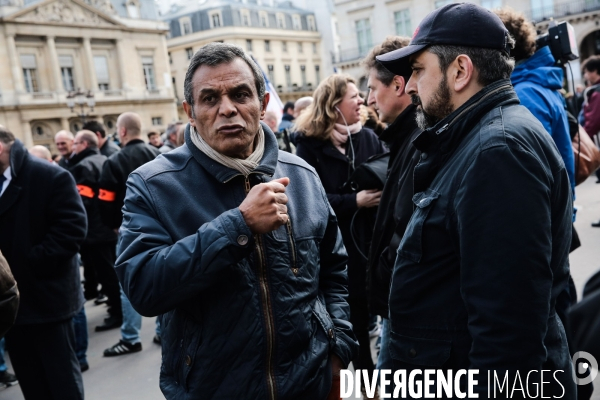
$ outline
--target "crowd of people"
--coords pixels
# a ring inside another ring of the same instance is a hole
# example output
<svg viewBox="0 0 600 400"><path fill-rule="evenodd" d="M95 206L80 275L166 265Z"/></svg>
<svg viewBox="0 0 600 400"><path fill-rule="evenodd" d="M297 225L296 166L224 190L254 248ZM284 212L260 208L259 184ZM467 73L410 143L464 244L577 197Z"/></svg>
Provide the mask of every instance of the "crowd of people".
<svg viewBox="0 0 600 400"><path fill-rule="evenodd" d="M103 351L108 358L142 351L140 336L142 316L156 317L154 342L162 347L160 388L167 399L340 399L340 371L351 365L371 376L375 370L481 370L474 392L485 398L491 381L485 371L506 374L510 383L530 371L553 370L544 394L567 399L589 399L592 385L576 387L571 375L571 355L584 349L569 315L578 298L569 271L569 253L580 245L574 226L577 164L571 143L574 133L567 114L576 114L580 125L593 138L600 130L600 56L593 56L581 65L589 87L567 101L561 93L564 72L548 47L536 48L536 29L523 15L508 8L491 12L472 3L443 5L421 21L412 38L389 36L362 60L368 77L368 93L361 93L353 77L335 73L322 81L312 95L285 104L281 120L267 108L270 98L261 69L240 47L222 43L208 43L192 56L185 79L183 108L189 120L170 124L165 132L145 131L139 115L126 111L118 117L114 139L97 120L87 121L79 132L59 131L55 136L58 158L42 145L28 148L5 127L0 127L0 296L0 334L8 332L0 342L0 383L9 386L19 383L25 399L84 399L82 373L90 368L86 355L89 337L84 302L106 305L107 316L95 331L121 329L117 344ZM15 373L8 372L3 357L5 342ZM379 398L379 393L361 386L363 398ZM378 337L378 354L371 354L371 337ZM527 393L537 383L527 380Z"/></svg>

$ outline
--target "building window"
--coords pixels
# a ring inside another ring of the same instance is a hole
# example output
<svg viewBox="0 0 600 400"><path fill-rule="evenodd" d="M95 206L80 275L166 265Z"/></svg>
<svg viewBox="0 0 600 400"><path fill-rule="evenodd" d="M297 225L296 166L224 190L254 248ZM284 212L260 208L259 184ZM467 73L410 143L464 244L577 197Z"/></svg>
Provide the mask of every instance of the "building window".
<svg viewBox="0 0 600 400"><path fill-rule="evenodd" d="M172 64L172 57L170 51L168 54L169 64Z"/></svg>
<svg viewBox="0 0 600 400"><path fill-rule="evenodd" d="M140 18L138 5L133 1L129 1L131 2L128 2L126 8L127 8L128 16L131 18L136 19Z"/></svg>
<svg viewBox="0 0 600 400"><path fill-rule="evenodd" d="M274 84L274 67L272 64L268 64L267 66L268 72L268 78L271 83Z"/></svg>
<svg viewBox="0 0 600 400"><path fill-rule="evenodd" d="M531 16L534 21L540 21L554 15L554 0L531 0Z"/></svg>
<svg viewBox="0 0 600 400"><path fill-rule="evenodd" d="M320 67L321 66L317 65L315 67L315 74L317 86L319 84L321 80L320 77Z"/></svg>
<svg viewBox="0 0 600 400"><path fill-rule="evenodd" d="M186 55L188 60L192 60L191 59L193 56L193 48L186 48L185 51L186 51Z"/></svg>
<svg viewBox="0 0 600 400"><path fill-rule="evenodd" d="M264 42L265 46L265 50L266 52L270 52L271 51L270 46L270 40L265 40Z"/></svg>
<svg viewBox="0 0 600 400"><path fill-rule="evenodd" d="M104 91L109 90L109 75L107 59L105 56L94 56L94 66L96 74L98 86L98 90Z"/></svg>
<svg viewBox="0 0 600 400"><path fill-rule="evenodd" d="M285 16L282 14L278 13L276 16L277 22L277 27L283 29L285 29Z"/></svg>
<svg viewBox="0 0 600 400"><path fill-rule="evenodd" d="M26 91L30 93L37 92L39 91L37 80L37 68L36 59L34 54L21 54L20 57L21 65L23 70L25 87Z"/></svg>
<svg viewBox="0 0 600 400"><path fill-rule="evenodd" d="M364 56L372 47L372 41L370 21L368 18L355 21L355 25L356 29L358 43L359 55Z"/></svg>
<svg viewBox="0 0 600 400"><path fill-rule="evenodd" d="M155 72L154 71L153 57L142 57L142 63L145 81L146 87L149 90L156 90Z"/></svg>
<svg viewBox="0 0 600 400"><path fill-rule="evenodd" d="M293 29L296 30L301 30L301 22L300 15L295 14L295 15L292 16L293 24Z"/></svg>
<svg viewBox="0 0 600 400"><path fill-rule="evenodd" d="M454 3L454 1L452 0L437 0L434 2L434 6L436 9L444 6L450 4Z"/></svg>
<svg viewBox="0 0 600 400"><path fill-rule="evenodd" d="M301 73L302 86L304 89L307 85L306 74L306 69L305 65L301 65L300 67Z"/></svg>
<svg viewBox="0 0 600 400"><path fill-rule="evenodd" d="M291 76L290 65L284 65L285 73L286 84L288 88L291 88L292 84L291 80Z"/></svg>
<svg viewBox="0 0 600 400"><path fill-rule="evenodd" d="M268 27L268 15L266 12L262 11L259 12L259 16L260 26L263 27Z"/></svg>
<svg viewBox="0 0 600 400"><path fill-rule="evenodd" d="M314 16L309 16L307 17L308 29L311 31L316 31L316 26Z"/></svg>
<svg viewBox="0 0 600 400"><path fill-rule="evenodd" d="M180 24L181 33L182 35L186 35L192 33L192 27L191 23L190 18L186 17L187 18L182 18L179 20Z"/></svg>
<svg viewBox="0 0 600 400"><path fill-rule="evenodd" d="M241 20L242 26L250 26L250 15L248 10L244 9L242 10L240 10Z"/></svg>
<svg viewBox="0 0 600 400"><path fill-rule="evenodd" d="M286 41L282 41L282 50L283 52L287 52L288 51L287 47L287 43Z"/></svg>
<svg viewBox="0 0 600 400"><path fill-rule="evenodd" d="M302 42L298 42L298 51L299 53L303 53L303 44Z"/></svg>
<svg viewBox="0 0 600 400"><path fill-rule="evenodd" d="M152 117L152 125L162 125L162 117Z"/></svg>
<svg viewBox="0 0 600 400"><path fill-rule="evenodd" d="M73 60L72 56L65 56L63 55L58 57L61 73L63 88L67 91L72 91L75 89L75 85L73 75Z"/></svg>
<svg viewBox="0 0 600 400"><path fill-rule="evenodd" d="M246 50L248 51L252 51L252 40L250 39L246 39Z"/></svg>
<svg viewBox="0 0 600 400"><path fill-rule="evenodd" d="M218 13L215 13L211 14L211 26L212 28L216 28L221 27L221 20L220 13L216 12Z"/></svg>
<svg viewBox="0 0 600 400"><path fill-rule="evenodd" d="M394 14L395 25L396 35L402 36L406 36L411 37L412 33L410 17L410 9L403 9L405 10L396 11Z"/></svg>
<svg viewBox="0 0 600 400"><path fill-rule="evenodd" d="M317 54L317 45L316 43L312 43L313 53L313 54Z"/></svg>

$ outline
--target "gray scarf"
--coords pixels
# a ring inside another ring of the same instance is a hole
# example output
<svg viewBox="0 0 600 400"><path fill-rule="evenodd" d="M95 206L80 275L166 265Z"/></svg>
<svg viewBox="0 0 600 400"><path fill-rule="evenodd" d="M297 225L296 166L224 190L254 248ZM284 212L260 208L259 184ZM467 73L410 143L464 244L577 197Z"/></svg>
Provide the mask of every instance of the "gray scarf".
<svg viewBox="0 0 600 400"><path fill-rule="evenodd" d="M265 140L265 136L262 128L259 124L258 138L255 150L253 152L248 158L244 159L235 158L224 155L216 151L206 143L204 139L200 136L194 127L190 125L190 138L196 147L210 158L215 161L225 166L240 172L247 177L259 164L264 154Z"/></svg>

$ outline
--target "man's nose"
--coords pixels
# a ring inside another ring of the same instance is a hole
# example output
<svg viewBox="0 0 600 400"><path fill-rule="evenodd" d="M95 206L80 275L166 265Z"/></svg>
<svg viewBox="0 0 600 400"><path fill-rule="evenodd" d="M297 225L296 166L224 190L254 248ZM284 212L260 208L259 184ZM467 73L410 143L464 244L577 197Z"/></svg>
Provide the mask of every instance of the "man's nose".
<svg viewBox="0 0 600 400"><path fill-rule="evenodd" d="M409 95L416 94L417 92L417 88L416 81L414 80L412 74L406 85L405 92Z"/></svg>
<svg viewBox="0 0 600 400"><path fill-rule="evenodd" d="M375 98L372 91L369 91L369 93L367 99L367 105L371 106L376 104Z"/></svg>
<svg viewBox="0 0 600 400"><path fill-rule="evenodd" d="M223 96L219 109L220 114L225 115L223 116L229 117L236 113L237 109L234 104L228 96Z"/></svg>

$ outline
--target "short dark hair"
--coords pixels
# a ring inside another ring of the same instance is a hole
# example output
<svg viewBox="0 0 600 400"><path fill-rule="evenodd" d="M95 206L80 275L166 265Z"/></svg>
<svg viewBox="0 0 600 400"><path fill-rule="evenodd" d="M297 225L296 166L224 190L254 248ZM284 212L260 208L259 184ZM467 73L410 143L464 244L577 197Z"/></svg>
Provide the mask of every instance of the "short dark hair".
<svg viewBox="0 0 600 400"><path fill-rule="evenodd" d="M286 102L284 106L283 111L285 113L290 109L294 110L295 104L294 102L289 101L287 102Z"/></svg>
<svg viewBox="0 0 600 400"><path fill-rule="evenodd" d="M154 136L159 135L159 132L155 131L150 131L147 133L147 137L150 138Z"/></svg>
<svg viewBox="0 0 600 400"><path fill-rule="evenodd" d="M263 103L266 91L266 84L262 72L254 60L247 55L241 47L235 45L224 43L214 42L202 46L193 56L190 62L184 81L184 96L186 101L192 108L192 114L194 104L192 79L196 70L203 65L207 65L211 67L231 62L237 58L242 58L250 68L254 76L257 93L261 104Z"/></svg>
<svg viewBox="0 0 600 400"><path fill-rule="evenodd" d="M178 122L171 123L168 125L166 130L165 133L167 137L173 134L177 134L179 127L179 126L183 124L184 123L180 121L176 121Z"/></svg>
<svg viewBox="0 0 600 400"><path fill-rule="evenodd" d="M106 138L106 133L104 127L104 126L101 122L94 120L92 120L87 122L83 125L82 130L89 130L95 133L99 132L102 138Z"/></svg>
<svg viewBox="0 0 600 400"><path fill-rule="evenodd" d="M381 83L387 87L392 83L395 74L390 71L377 61L376 57L407 46L410 42L410 38L398 36L388 36L381 44L377 45L372 49L363 62L364 67L368 70L375 69L377 73L377 78ZM409 76L404 77L407 82L410 77Z"/></svg>
<svg viewBox="0 0 600 400"><path fill-rule="evenodd" d="M7 128L0 126L0 141L4 144L10 144L14 142L15 138L12 132L10 132Z"/></svg>
<svg viewBox="0 0 600 400"><path fill-rule="evenodd" d="M500 19L510 34L515 40L515 47L511 51L511 55L515 60L517 62L531 57L536 52L536 41L537 33L533 24L527 19L523 13L508 7L494 10L494 12Z"/></svg>
<svg viewBox="0 0 600 400"><path fill-rule="evenodd" d="M509 79L514 68L514 60L501 50L495 49L479 48L462 46L444 45L432 45L425 49L438 57L441 72L445 74L449 66L458 56L462 54L466 55L470 58L478 72L478 82L485 86L502 79ZM514 46L514 39L509 37L509 43Z"/></svg>
<svg viewBox="0 0 600 400"><path fill-rule="evenodd" d="M600 73L600 57L599 55L595 55L588 58L583 62L582 67L582 71L587 71Z"/></svg>

